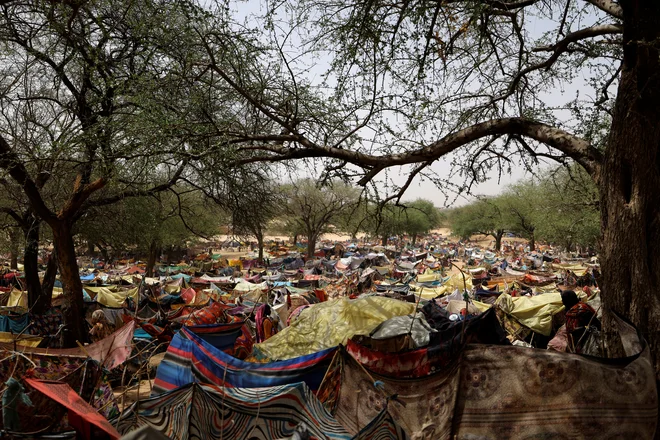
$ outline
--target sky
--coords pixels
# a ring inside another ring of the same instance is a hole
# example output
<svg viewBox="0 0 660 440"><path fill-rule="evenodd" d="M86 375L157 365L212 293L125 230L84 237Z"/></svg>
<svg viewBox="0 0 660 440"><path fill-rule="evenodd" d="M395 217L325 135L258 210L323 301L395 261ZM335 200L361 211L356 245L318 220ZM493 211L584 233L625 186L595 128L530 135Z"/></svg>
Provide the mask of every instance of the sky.
<svg viewBox="0 0 660 440"><path fill-rule="evenodd" d="M509 185L523 179L534 178L523 166L514 167L510 173L499 176L495 170L490 173L486 182L480 183L473 187L472 196L462 196L456 199L449 199L431 182L418 178L412 183L403 199L404 201L422 198L430 200L440 207L445 207L449 202L453 202L453 206L458 206L469 203L476 196L492 196L500 193ZM554 89L552 93L545 94L542 98L549 106L561 106L573 97L581 90L587 88L584 77L577 77L574 81ZM233 16L240 21L244 20L247 26L252 26L250 16L263 14L265 10L263 0L242 0L229 4ZM449 176L451 169L450 158L440 158L430 168L436 175L446 177L457 184L462 183L462 178ZM305 60L311 67L309 71L309 78L313 81L317 80L329 65L330 59L321 57L313 60ZM525 27L532 37L536 37L547 31L554 29L556 25L551 21L533 20ZM407 179L410 168L390 168L387 174L387 178L397 185L403 185ZM302 167L297 175L301 177L307 177L314 176L318 170L312 166ZM540 165L539 171L557 165L553 162L546 161ZM569 113L557 114L561 119L570 118ZM586 16L589 21L596 17Z"/></svg>

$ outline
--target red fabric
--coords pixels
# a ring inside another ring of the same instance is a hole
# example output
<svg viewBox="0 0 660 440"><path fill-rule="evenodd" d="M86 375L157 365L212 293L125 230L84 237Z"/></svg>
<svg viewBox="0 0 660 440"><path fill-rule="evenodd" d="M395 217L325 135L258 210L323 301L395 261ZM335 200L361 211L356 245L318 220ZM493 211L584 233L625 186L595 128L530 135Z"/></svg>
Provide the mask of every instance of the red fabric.
<svg viewBox="0 0 660 440"><path fill-rule="evenodd" d="M583 302L579 302L571 308L566 314L566 330L569 335L573 333L578 328L587 326L592 318L596 313L592 307Z"/></svg>
<svg viewBox="0 0 660 440"><path fill-rule="evenodd" d="M227 306L218 302L214 302L209 306L191 313L183 323L183 325L189 326L196 325L210 324L228 322L225 311Z"/></svg>
<svg viewBox="0 0 660 440"><path fill-rule="evenodd" d="M69 424L74 427L81 436L86 439L97 439L101 436L94 432L93 426L97 428L107 435L107 438L114 439L119 439L121 436L109 422L91 406L80 397L68 384L54 381L42 381L25 377L25 382L31 387L67 408L69 411Z"/></svg>
<svg viewBox="0 0 660 440"><path fill-rule="evenodd" d="M181 292L181 297L184 301L186 304L190 304L194 302L196 295L196 291L192 288L188 288L186 289L182 289Z"/></svg>

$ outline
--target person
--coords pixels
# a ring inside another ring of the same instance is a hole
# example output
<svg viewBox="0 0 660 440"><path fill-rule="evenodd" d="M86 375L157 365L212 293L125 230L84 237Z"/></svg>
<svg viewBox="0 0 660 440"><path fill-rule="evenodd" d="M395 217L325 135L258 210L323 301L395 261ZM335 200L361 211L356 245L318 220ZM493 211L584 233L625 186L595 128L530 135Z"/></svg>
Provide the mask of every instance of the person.
<svg viewBox="0 0 660 440"><path fill-rule="evenodd" d="M587 327L594 327L599 330L601 329L601 324L596 315L596 311L590 306L579 299L574 290L566 290L561 293L562 302L566 311L566 329L569 351L580 353L582 347L586 341L586 337L583 337Z"/></svg>
<svg viewBox="0 0 660 440"><path fill-rule="evenodd" d="M103 311L104 310L97 310L93 312L91 320L92 327L89 332L92 342L95 342L101 340L114 332L114 327L107 319Z"/></svg>

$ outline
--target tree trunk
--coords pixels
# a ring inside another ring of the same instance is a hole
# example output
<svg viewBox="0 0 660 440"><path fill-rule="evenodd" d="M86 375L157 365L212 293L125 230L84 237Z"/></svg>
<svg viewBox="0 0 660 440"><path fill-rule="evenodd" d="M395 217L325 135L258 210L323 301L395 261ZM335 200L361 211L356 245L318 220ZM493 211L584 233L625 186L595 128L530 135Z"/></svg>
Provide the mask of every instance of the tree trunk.
<svg viewBox="0 0 660 440"><path fill-rule="evenodd" d="M76 347L76 341L84 342L88 339L85 325L83 305L82 284L80 278L78 265L76 259L75 247L70 224L66 221L58 220L51 224L56 252L63 286L64 300L62 307L62 311L64 328L62 332L62 347Z"/></svg>
<svg viewBox="0 0 660 440"><path fill-rule="evenodd" d="M44 300L48 300L47 304L49 309L51 306L52 293L56 278L58 266L56 251L54 250L49 257L41 288Z"/></svg>
<svg viewBox="0 0 660 440"><path fill-rule="evenodd" d="M155 240L152 240L151 244L150 244L148 257L147 264L145 270L145 277L153 277L154 269L156 261L160 252L160 247Z"/></svg>
<svg viewBox="0 0 660 440"><path fill-rule="evenodd" d="M382 240L382 246L387 246L388 237L387 235L383 235Z"/></svg>
<svg viewBox="0 0 660 440"><path fill-rule="evenodd" d="M17 233L16 229L12 227L9 234L10 242L10 269L15 270L19 269L18 268L19 244L19 236Z"/></svg>
<svg viewBox="0 0 660 440"><path fill-rule="evenodd" d="M39 269L38 265L40 230L40 220L29 214L24 217L25 221L23 228L25 242L24 259L24 269L27 292L28 292L28 306L34 314L40 315L46 312L51 306L52 287L47 295L42 289L42 285L39 279Z"/></svg>
<svg viewBox="0 0 660 440"><path fill-rule="evenodd" d="M87 254L89 257L93 257L95 253L95 246L93 242L92 241L88 241L87 244Z"/></svg>
<svg viewBox="0 0 660 440"><path fill-rule="evenodd" d="M262 233L256 234L256 235L258 247L258 261L262 264L263 260L264 238ZM294 244L295 246L295 241Z"/></svg>
<svg viewBox="0 0 660 440"><path fill-rule="evenodd" d="M531 232L529 240L530 252L534 252L535 250L535 237L534 232Z"/></svg>
<svg viewBox="0 0 660 440"><path fill-rule="evenodd" d="M413 234L412 237L412 246L414 247L416 242L417 236L417 234Z"/></svg>
<svg viewBox="0 0 660 440"><path fill-rule="evenodd" d="M314 257L316 240L315 236L312 232L307 234L308 243L307 248L307 252L308 256L310 259Z"/></svg>
<svg viewBox="0 0 660 440"><path fill-rule="evenodd" d="M502 230L497 230L495 236L495 251L498 252L501 250L502 239L504 234L504 231Z"/></svg>
<svg viewBox="0 0 660 440"><path fill-rule="evenodd" d="M294 234L293 239L293 243L295 247L297 244L298 238L298 234Z"/></svg>
<svg viewBox="0 0 660 440"><path fill-rule="evenodd" d="M611 354L620 355L615 335L609 331L612 327L610 312L618 312L632 321L648 341L655 365L656 378L660 378L660 300L658 293L660 285L660 141L660 79L659 55L660 51L660 1L620 1L624 11L624 29L623 39L624 57L610 134L603 166L596 176L600 192L601 216L601 243L602 289L605 335Z"/></svg>

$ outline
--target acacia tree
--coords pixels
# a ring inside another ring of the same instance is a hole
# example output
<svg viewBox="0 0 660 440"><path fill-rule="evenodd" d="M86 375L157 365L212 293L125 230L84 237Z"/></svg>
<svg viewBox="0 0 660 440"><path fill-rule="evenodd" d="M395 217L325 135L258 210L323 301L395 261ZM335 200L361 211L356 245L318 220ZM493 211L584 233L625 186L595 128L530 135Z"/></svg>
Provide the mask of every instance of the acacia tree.
<svg viewBox="0 0 660 440"><path fill-rule="evenodd" d="M502 195L498 197L498 202L501 208L504 221L510 230L519 234L528 239L530 250L534 251L536 247L536 232L539 225L543 220L540 215L539 207L544 203L542 191L535 181L530 180L517 183L509 187Z"/></svg>
<svg viewBox="0 0 660 440"><path fill-rule="evenodd" d="M481 199L462 207L456 208L450 217L451 221L451 225L453 233L464 239L469 239L472 235L477 234L492 236L495 240L495 250L499 251L501 248L502 239L505 233L509 228L502 213L500 199L499 197Z"/></svg>
<svg viewBox="0 0 660 440"><path fill-rule="evenodd" d="M62 309L64 321L63 344L71 346L86 337L82 313L82 289L74 247L73 228L76 221L92 207L111 205L127 197L152 194L169 189L183 176L187 165L207 146L189 142L195 135L195 113L205 104L189 79L198 77L192 54L186 44L195 34L188 22L206 23L207 13L186 0L165 3L152 1L98 0L86 3L10 1L0 3L0 30L2 78L0 99L5 120L24 119L27 133L56 133L54 137L44 136L40 142L26 142L4 122L0 130L0 170L22 190L33 214L47 224L52 233L65 299ZM40 185L43 168L50 174L68 177L58 182L60 196L53 201Z"/></svg>
<svg viewBox="0 0 660 440"><path fill-rule="evenodd" d="M300 12L279 35L284 43L293 26L306 40L297 47L331 55L329 82L337 87L332 99L345 124L323 124L323 115L310 116L304 113L302 94L292 94L287 107L251 93L244 85L248 73L234 87L261 112L283 128L279 134L242 137L252 145L234 150L246 155L236 163L263 161L272 162L306 158L327 158L326 171L360 176L359 184L365 185L391 166L411 166L409 177L393 197L401 196L415 178L425 176L440 184L455 181L433 173L432 163L449 155L455 168L448 175L468 178L458 190L467 191L494 169L503 173L517 165L533 167L540 159L577 162L591 177L600 191L602 293L608 351L620 355L620 346L611 330L610 311L627 316L649 340L656 368L660 373L660 300L652 287L660 284L659 165L660 125L649 123L660 117L660 67L657 62L660 49L660 2L625 0L566 0L554 2L531 0L359 2L353 1L299 0L293 10ZM303 75L306 66L295 66L298 54L283 59L293 78ZM231 75L210 57L211 69L231 81ZM576 93L562 99L561 89L579 82ZM277 5L273 5L270 21L281 26ZM538 32L540 20L549 32ZM314 126L333 127L326 132Z"/></svg>
<svg viewBox="0 0 660 440"><path fill-rule="evenodd" d="M575 246L581 246L585 248L593 248L597 246L599 231L599 198L598 191L592 180L582 169L574 167L567 168L561 167L547 173L542 178L539 184L542 196L542 201L537 208L539 217L537 229L537 236L549 242L560 244L568 251L573 251Z"/></svg>
<svg viewBox="0 0 660 440"><path fill-rule="evenodd" d="M314 255L316 243L322 234L326 232L332 221L340 216L356 204L358 200L358 192L356 188L341 182L329 182L328 186L320 187L312 179L303 179L291 184L282 186L282 190L287 200L283 207L284 212L305 234L308 241L307 254L311 259Z"/></svg>

